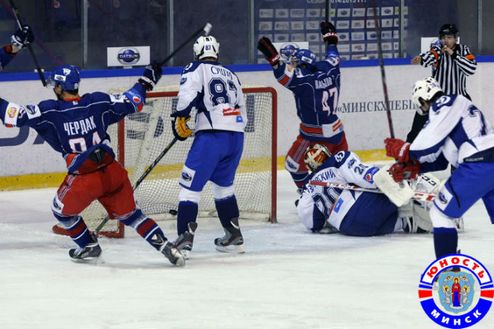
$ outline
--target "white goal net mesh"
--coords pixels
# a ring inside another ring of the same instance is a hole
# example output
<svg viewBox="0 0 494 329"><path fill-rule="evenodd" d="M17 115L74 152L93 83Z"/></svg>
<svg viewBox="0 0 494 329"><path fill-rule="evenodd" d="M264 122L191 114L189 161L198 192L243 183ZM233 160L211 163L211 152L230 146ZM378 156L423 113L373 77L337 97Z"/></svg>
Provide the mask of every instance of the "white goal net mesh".
<svg viewBox="0 0 494 329"><path fill-rule="evenodd" d="M257 217L275 220L276 186L276 93L272 88L244 88L248 120L245 133L245 143L241 162L236 174L235 191L242 217ZM175 111L177 102L176 92L155 92L148 95L147 102L142 111L128 116L123 122L124 127L113 126L109 131L112 137L112 146L121 156L124 151L124 161L133 185L174 138L171 128L170 114ZM153 217L161 217L156 215L169 214L177 209L180 187L178 183L183 165L194 138L190 137L184 142L177 141L143 181L135 191L136 200L144 213ZM90 228L94 229L107 214L96 200L82 215ZM214 200L209 182L202 193L199 208L200 216L215 216ZM113 232L119 231L118 222L112 220L105 225L104 231Z"/></svg>

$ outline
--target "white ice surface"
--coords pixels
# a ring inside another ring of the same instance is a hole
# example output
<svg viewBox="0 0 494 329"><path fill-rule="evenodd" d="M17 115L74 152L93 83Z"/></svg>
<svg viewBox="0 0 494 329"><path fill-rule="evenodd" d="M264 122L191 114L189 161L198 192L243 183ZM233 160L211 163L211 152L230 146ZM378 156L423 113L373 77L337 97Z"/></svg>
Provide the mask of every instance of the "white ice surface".
<svg viewBox="0 0 494 329"><path fill-rule="evenodd" d="M220 254L214 250L212 240L223 233L218 221L213 219L200 220L192 257L185 268L173 268L162 255L156 252L132 232L122 240L100 239L103 250L103 261L98 265L77 264L68 260L67 249L73 245L68 238L51 234L51 226L55 223L49 208L55 189L32 190L0 193L0 329L38 328L57 329L78 329L225 328L298 328L302 329L315 328L439 328L423 313L417 297L417 287L421 273L434 258L432 235L414 235L396 234L382 237L358 238L336 235L316 235L307 233L297 221L294 204L295 190L286 172L279 172L278 225L245 220L242 224L248 253L241 255ZM476 257L494 274L494 230L482 205L478 202L465 216L466 233L460 234L460 246L463 252ZM494 328L493 310L474 328ZM163 225L167 235L174 240L176 235L174 222Z"/></svg>

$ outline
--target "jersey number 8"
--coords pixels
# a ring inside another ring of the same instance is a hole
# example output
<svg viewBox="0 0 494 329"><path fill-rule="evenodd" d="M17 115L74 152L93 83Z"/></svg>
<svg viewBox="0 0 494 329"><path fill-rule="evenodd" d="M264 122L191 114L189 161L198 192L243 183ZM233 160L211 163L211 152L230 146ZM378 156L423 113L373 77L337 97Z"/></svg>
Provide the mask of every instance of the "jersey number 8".
<svg viewBox="0 0 494 329"><path fill-rule="evenodd" d="M211 100L213 105L224 104L230 104L230 101L227 90L227 87L224 81L220 79L212 79L209 83L209 87L211 96ZM229 90L234 92L237 98L237 89L233 81L229 80L227 82Z"/></svg>

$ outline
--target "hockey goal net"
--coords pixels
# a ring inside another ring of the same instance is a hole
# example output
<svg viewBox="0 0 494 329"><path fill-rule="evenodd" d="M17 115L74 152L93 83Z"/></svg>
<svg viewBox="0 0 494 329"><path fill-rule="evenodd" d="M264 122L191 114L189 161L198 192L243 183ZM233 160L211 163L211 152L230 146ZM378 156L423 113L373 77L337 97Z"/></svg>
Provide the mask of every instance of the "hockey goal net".
<svg viewBox="0 0 494 329"><path fill-rule="evenodd" d="M239 205L241 218L264 218L272 222L276 222L276 147L277 95L275 89L268 87L243 88L247 112L248 121L245 131L245 138L243 154L235 179L235 192ZM148 167L174 138L171 128L170 115L176 108L178 99L176 91L148 93L146 103L142 111L128 116L117 125L110 127L109 132L112 138L112 145L117 152L119 161L125 165L133 185L138 180ZM136 200L145 214L156 219L175 219L180 187L178 183L183 165L194 138L192 137L183 142L177 141L135 191ZM93 231L107 215L100 203L96 201L81 214L89 227ZM202 193L199 208L199 216L206 217L216 216L213 196L209 182ZM110 220L100 233L106 236L119 238L124 236L124 226L116 220ZM53 232L63 234L64 230L55 225Z"/></svg>

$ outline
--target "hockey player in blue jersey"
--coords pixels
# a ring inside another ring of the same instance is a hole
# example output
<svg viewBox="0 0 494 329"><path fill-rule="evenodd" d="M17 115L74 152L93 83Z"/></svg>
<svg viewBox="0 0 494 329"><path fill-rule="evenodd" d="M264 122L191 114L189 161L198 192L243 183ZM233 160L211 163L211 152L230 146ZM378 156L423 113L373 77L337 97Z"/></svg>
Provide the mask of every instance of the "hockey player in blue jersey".
<svg viewBox="0 0 494 329"><path fill-rule="evenodd" d="M264 37L259 40L257 48L261 51L272 66L274 74L278 82L293 92L297 109L297 114L301 122L297 138L288 151L285 161L285 167L290 173L294 182L300 191L309 172L304 162L305 151L308 147L318 143L327 147L331 153L347 150L348 146L342 123L336 113L340 88L340 71L339 67L340 59L337 47L338 38L333 25L328 22L321 22L321 32L327 47L325 60L317 62L314 54L309 49L297 49L292 58L292 62L280 61L280 56L268 38ZM284 56L285 49L281 49Z"/></svg>
<svg viewBox="0 0 494 329"><path fill-rule="evenodd" d="M175 136L180 140L184 140L193 134L187 123L190 119L192 109L196 108L194 141L190 149L181 174L177 224L178 239L175 243L182 252L187 253L192 249L194 233L197 227L196 221L201 192L207 182L211 181L217 213L226 236L213 240L217 250L227 252L232 251L242 253L244 240L239 227L239 210L234 192L234 178L243 150L244 134L247 118L243 94L240 82L237 76L218 62L220 45L213 36L201 36L196 41L193 47L196 60L185 67L180 80L179 98L176 113L172 114L172 125Z"/></svg>
<svg viewBox="0 0 494 329"><path fill-rule="evenodd" d="M0 50L0 71L14 58L16 54L26 46L34 41L34 38L31 27L27 25L25 25L16 31L11 37L11 43L3 46Z"/></svg>
<svg viewBox="0 0 494 329"><path fill-rule="evenodd" d="M375 166L362 163L355 153L347 151L341 151L333 155L329 151L325 146L316 143L313 147L309 147L305 156L305 163L312 172L297 205L298 217L306 228L316 233L330 233L339 232L346 235L357 236L371 236L387 234L395 232L422 233L431 231L432 227L425 203L420 203L413 201L399 208L391 202L385 194L359 191L323 186L326 183L332 183L358 186L371 189L376 188L373 177L380 169ZM418 181L414 189L430 193L437 185L438 180L432 177Z"/></svg>
<svg viewBox="0 0 494 329"><path fill-rule="evenodd" d="M66 162L68 171L64 181L59 188L52 204L53 214L79 248L69 249L69 256L75 261L85 261L98 258L102 252L95 234L89 231L80 213L96 199L106 208L108 216L134 228L137 232L141 236L156 249L165 255L171 263L180 266L185 264L184 258L172 243L168 241L161 229L154 220L144 215L135 202L132 187L125 169L116 161L107 132L108 126L119 121L127 115L141 110L145 100L146 92L152 89L161 77L161 67L154 65L146 67L143 75L133 87L121 95L110 95L99 91L79 96L80 73L76 66L66 65L53 70L49 79L58 100L45 100L36 105L23 106L3 99L0 100L0 118L6 126L13 127L29 126L37 132L52 148L63 156Z"/></svg>
<svg viewBox="0 0 494 329"><path fill-rule="evenodd" d="M428 78L416 82L413 89L412 100L423 112L428 114L428 121L411 144L395 138L389 138L385 140L387 155L394 157L397 161L389 170L395 181L400 181L405 177L413 178L420 172L443 170L450 164L456 168L440 190L430 211L430 215L434 228L434 243L435 253L437 258L457 252L458 236L454 220L461 217L477 200L482 199L492 223L494 223L494 149L494 130L482 113L472 102L462 95L445 95L437 81L432 78Z"/></svg>

